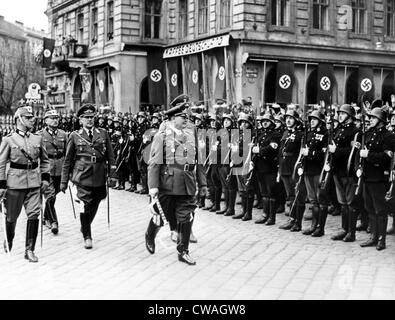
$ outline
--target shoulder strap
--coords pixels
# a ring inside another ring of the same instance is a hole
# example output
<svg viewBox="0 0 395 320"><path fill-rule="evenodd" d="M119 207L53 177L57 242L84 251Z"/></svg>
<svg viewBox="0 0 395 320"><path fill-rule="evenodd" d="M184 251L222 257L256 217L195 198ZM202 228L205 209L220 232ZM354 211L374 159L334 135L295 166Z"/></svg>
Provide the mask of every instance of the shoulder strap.
<svg viewBox="0 0 395 320"><path fill-rule="evenodd" d="M75 133L78 137L84 141L90 146L96 150L97 152L104 157L105 156L101 151L101 150L96 147L95 146L92 142L90 142L84 138L76 131L75 132Z"/></svg>

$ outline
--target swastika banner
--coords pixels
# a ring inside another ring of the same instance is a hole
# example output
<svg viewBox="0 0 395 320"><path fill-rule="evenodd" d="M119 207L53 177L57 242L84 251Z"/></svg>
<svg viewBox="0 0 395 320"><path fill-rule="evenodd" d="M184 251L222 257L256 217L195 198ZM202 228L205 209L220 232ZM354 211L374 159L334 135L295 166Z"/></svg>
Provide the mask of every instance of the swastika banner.
<svg viewBox="0 0 395 320"><path fill-rule="evenodd" d="M282 103L287 104L292 102L292 95L294 79L294 63L289 61L279 61L277 65L276 88L276 103Z"/></svg>
<svg viewBox="0 0 395 320"><path fill-rule="evenodd" d="M358 101L362 103L362 95L363 97L363 101L368 101L371 103L374 99L374 82L373 69L368 67L360 67L358 71Z"/></svg>
<svg viewBox="0 0 395 320"><path fill-rule="evenodd" d="M43 54L42 67L45 68L49 68L51 65L52 55L54 50L55 44L55 40L44 37L43 40Z"/></svg>
<svg viewBox="0 0 395 320"><path fill-rule="evenodd" d="M325 101L326 106L332 103L331 99L333 90L334 80L334 72L333 65L331 64L320 64L318 65L317 74L317 104L321 101Z"/></svg>
<svg viewBox="0 0 395 320"><path fill-rule="evenodd" d="M183 93L183 84L182 71L181 58L177 57L176 58L172 58L165 60L167 61L167 65L169 84L168 82L169 89L170 101L171 101L176 97L182 93Z"/></svg>
<svg viewBox="0 0 395 320"><path fill-rule="evenodd" d="M149 103L156 105L166 105L166 94L164 78L164 65L162 57L163 51L157 48L154 50L148 52L147 63L148 81L149 95Z"/></svg>
<svg viewBox="0 0 395 320"><path fill-rule="evenodd" d="M187 89L187 92L190 97L191 101L195 102L203 100L203 88L202 67L201 58L200 54L198 55L191 55L184 57L185 67L185 73Z"/></svg>

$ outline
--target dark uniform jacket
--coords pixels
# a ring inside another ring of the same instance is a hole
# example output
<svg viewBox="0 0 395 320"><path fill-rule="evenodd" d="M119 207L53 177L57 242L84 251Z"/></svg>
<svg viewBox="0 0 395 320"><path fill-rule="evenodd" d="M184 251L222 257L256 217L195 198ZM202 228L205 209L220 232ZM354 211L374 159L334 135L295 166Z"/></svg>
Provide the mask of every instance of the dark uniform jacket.
<svg viewBox="0 0 395 320"><path fill-rule="evenodd" d="M349 161L349 157L352 149L352 144L359 130L353 123L349 123L344 125L340 125L335 132L333 140L336 146L336 150L332 157L332 161L333 173L340 177L344 177L348 176L347 170L347 166ZM352 159L350 169L353 169L354 159ZM354 169L349 173L354 176ZM356 151L355 149L353 158L355 158ZM359 139L356 141L360 141L360 137Z"/></svg>
<svg viewBox="0 0 395 320"><path fill-rule="evenodd" d="M0 146L0 188L19 189L38 188L41 184L41 180L45 180L49 182L50 177L49 173L50 169L49 158L48 160L47 152L43 144L42 137L33 133L27 134L14 132L4 137ZM6 172L7 161L11 163L8 172ZM29 162L31 167L27 167Z"/></svg>
<svg viewBox="0 0 395 320"><path fill-rule="evenodd" d="M77 185L92 187L99 187L105 185L107 169L106 160L111 165L115 164L114 154L111 145L109 136L106 130L102 129L93 128L93 139L90 143L88 135L84 129L72 132L67 143L65 159L62 170L61 183L67 184L71 173L71 181Z"/></svg>
<svg viewBox="0 0 395 320"><path fill-rule="evenodd" d="M366 134L366 138L365 143L366 147L369 151L368 156L364 162L364 182L388 182L389 178L390 165L393 151L395 150L395 135L388 131L384 126L378 129L374 128L370 129Z"/></svg>
<svg viewBox="0 0 395 320"><path fill-rule="evenodd" d="M259 153L253 155L253 159L255 167L258 172L267 173L276 173L278 165L278 150L280 143L281 135L279 131L269 128L262 130L261 134L258 138Z"/></svg>
<svg viewBox="0 0 395 320"><path fill-rule="evenodd" d="M283 134L280 143L278 158L279 158L279 174L283 176L292 176L296 162L300 151L301 145L301 141L304 133L296 128L291 129L293 130L286 130Z"/></svg>
<svg viewBox="0 0 395 320"><path fill-rule="evenodd" d="M64 160L65 153L67 140L67 133L60 129L55 130L55 132L47 128L46 128L39 132L42 137L44 146L47 152L50 164L50 176L61 176L62 169L62 165Z"/></svg>
<svg viewBox="0 0 395 320"><path fill-rule="evenodd" d="M182 130L175 129L171 121L163 122L158 132L154 137L151 148L151 153L148 168L148 185L149 189L158 188L160 194L175 195L183 195L194 196L196 192L196 180L199 187L206 186L206 179L202 164L196 164L198 149L198 145L196 127L190 123Z"/></svg>
<svg viewBox="0 0 395 320"><path fill-rule="evenodd" d="M304 171L305 175L310 176L320 175L323 167L325 155L325 151L327 146L328 138L327 134L327 130L320 126L314 130L310 130L307 134L307 147L309 148L309 152L305 160L305 164Z"/></svg>

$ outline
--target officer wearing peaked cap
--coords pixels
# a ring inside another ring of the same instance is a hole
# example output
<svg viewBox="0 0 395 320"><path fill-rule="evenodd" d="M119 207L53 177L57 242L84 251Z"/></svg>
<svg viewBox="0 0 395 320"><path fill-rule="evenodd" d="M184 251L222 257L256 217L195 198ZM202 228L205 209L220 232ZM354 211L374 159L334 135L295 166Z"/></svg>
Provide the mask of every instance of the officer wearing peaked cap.
<svg viewBox="0 0 395 320"><path fill-rule="evenodd" d="M197 135L195 126L187 122L186 115L184 109L188 100L186 95L181 99L175 99L171 104L176 106L168 110L164 113L172 120L163 122L152 143L151 151L148 170L148 180L149 192L153 200L157 198L163 208L166 218L170 221L176 219L178 235L177 243L178 259L190 265L196 264L189 254L189 244L194 213L196 206L195 196L196 190L196 181L200 189L201 194L206 193L206 181L202 165L197 163L198 157ZM146 245L147 250L152 254L155 252L155 237L161 227L162 223L158 225L151 219L145 235Z"/></svg>
<svg viewBox="0 0 395 320"><path fill-rule="evenodd" d="M53 235L58 233L58 221L55 206L56 196L60 191L60 187L61 171L66 148L67 136L66 132L58 128L59 124L59 113L55 110L48 110L44 116L46 127L38 133L42 136L44 146L47 151L50 164L50 173L51 177L50 184L44 195L46 201L44 215L46 226L52 231Z"/></svg>
<svg viewBox="0 0 395 320"><path fill-rule="evenodd" d="M0 148L0 198L6 197L6 223L5 228L8 245L8 249L5 242L5 249L9 251L12 247L16 224L18 217L23 205L28 218L26 234L26 239L25 258L31 262L39 262L34 253L39 223L38 217L41 209L41 192L43 192L48 188L50 177L50 169L49 162L46 150L43 145L42 137L29 132L33 129L35 119L30 105L18 108L14 115L14 121L16 124L16 131L3 138ZM10 167L6 176L6 167L8 161L10 163Z"/></svg>
<svg viewBox="0 0 395 320"><path fill-rule="evenodd" d="M83 236L86 249L92 249L92 244L91 225L97 212L100 202L107 196L106 187L106 178L108 167L115 168L115 160L109 136L106 130L102 129L98 129L94 127L94 118L96 111L95 107L90 104L86 104L76 113L82 124L82 129L71 133L67 143L65 158L62 169L60 190L65 193L71 174L71 181L77 186L77 195L81 204L80 214L81 230Z"/></svg>

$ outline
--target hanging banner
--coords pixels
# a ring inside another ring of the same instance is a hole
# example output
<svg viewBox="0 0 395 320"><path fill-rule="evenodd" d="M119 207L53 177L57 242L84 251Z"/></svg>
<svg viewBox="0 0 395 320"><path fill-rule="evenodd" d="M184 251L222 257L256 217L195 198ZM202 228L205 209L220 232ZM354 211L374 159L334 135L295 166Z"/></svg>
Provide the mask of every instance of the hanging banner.
<svg viewBox="0 0 395 320"><path fill-rule="evenodd" d="M195 102L201 100L201 91L202 87L201 85L202 81L201 70L199 62L200 55L192 55L185 58L185 74L187 78L186 80L187 88L188 95L189 95L191 100Z"/></svg>
<svg viewBox="0 0 395 320"><path fill-rule="evenodd" d="M169 88L170 100L171 102L174 98L183 93L183 83L181 67L181 60L182 59L178 58L167 59L167 65L169 76Z"/></svg>
<svg viewBox="0 0 395 320"><path fill-rule="evenodd" d="M226 88L225 84L226 78L224 52L224 50L219 49L221 50L215 50L214 53L215 58L216 62L216 67L214 71L213 69L213 73L215 76L215 85L214 98L217 99L225 99L226 97Z"/></svg>
<svg viewBox="0 0 395 320"><path fill-rule="evenodd" d="M289 61L279 61L277 65L276 88L276 102L279 103L287 104L292 102L292 93L294 81L294 63Z"/></svg>
<svg viewBox="0 0 395 320"><path fill-rule="evenodd" d="M363 96L363 101L368 101L371 103L374 99L374 92L373 69L368 67L360 67L358 71L358 101L361 102Z"/></svg>
<svg viewBox="0 0 395 320"><path fill-rule="evenodd" d="M43 52L42 67L44 68L48 68L51 66L52 56L54 50L55 44L55 40L43 37Z"/></svg>
<svg viewBox="0 0 395 320"><path fill-rule="evenodd" d="M108 103L108 96L107 91L108 93L107 86L106 72L103 68L97 72L96 83L96 92L98 99L98 104L104 105Z"/></svg>
<svg viewBox="0 0 395 320"><path fill-rule="evenodd" d="M318 65L317 76L317 103L321 102L319 101L324 101L326 105L330 105L332 103L331 99L333 90L334 80L334 72L333 65L331 64L320 64Z"/></svg>
<svg viewBox="0 0 395 320"><path fill-rule="evenodd" d="M166 92L164 78L164 65L162 57L163 53L160 49L156 48L148 52L147 62L149 94L149 103L156 105L165 105L166 98L165 95Z"/></svg>

